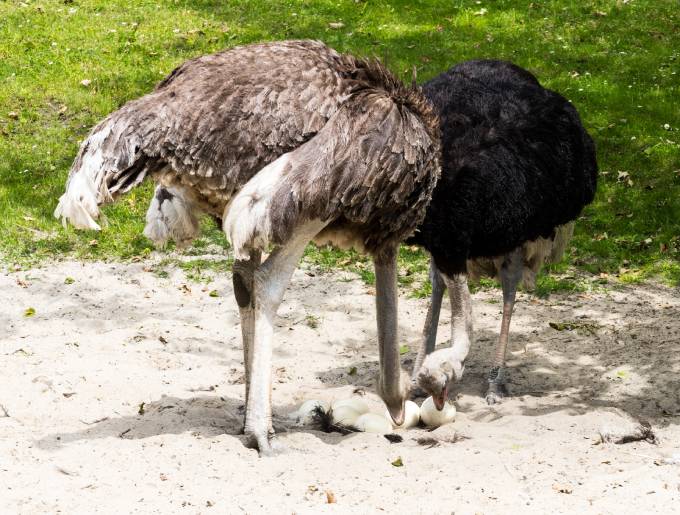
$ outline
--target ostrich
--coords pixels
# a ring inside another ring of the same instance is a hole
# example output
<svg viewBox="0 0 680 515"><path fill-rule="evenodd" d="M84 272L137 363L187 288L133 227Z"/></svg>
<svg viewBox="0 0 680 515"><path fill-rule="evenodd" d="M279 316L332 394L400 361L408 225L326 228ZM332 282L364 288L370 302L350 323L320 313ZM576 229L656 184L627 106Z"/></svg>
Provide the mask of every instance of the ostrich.
<svg viewBox="0 0 680 515"><path fill-rule="evenodd" d="M421 347L414 366L413 378L425 392L432 395L438 408L443 407L451 382L461 379L472 338L472 310L466 276L499 276L503 292L503 314L500 334L493 364L488 376L487 403L492 404L500 401L503 392L506 347L517 286L521 280L531 285L543 261L558 261L573 231L573 221L594 196L597 172L594 143L582 125L576 110L564 97L541 86L535 77L527 71L508 62L489 60L463 62L426 83L422 89L439 114L442 143L442 175L436 187L424 221L409 242L423 246L431 255L430 272L432 291ZM446 287L449 291L452 314L450 347L433 352L442 297Z"/></svg>
<svg viewBox="0 0 680 515"><path fill-rule="evenodd" d="M67 188L54 213L77 228L98 229L99 206L131 190L149 175L157 185L144 232L159 244L171 237L185 244L197 235L199 217L204 213L221 220L234 251L233 287L240 314L246 377L246 409L244 430L249 442L266 455L276 451L271 418L271 378L274 319L285 290L307 243L312 239L349 245L371 254L375 265L377 322L380 368L378 390L395 422L401 423L410 382L400 366L397 327L396 254L399 242L409 236L421 221L439 175L439 123L430 105L417 88L407 88L377 61L361 60L312 41L288 41L239 47L186 61L161 82L152 93L128 103L98 124L84 141L70 171ZM262 253L272 250L263 262Z"/></svg>

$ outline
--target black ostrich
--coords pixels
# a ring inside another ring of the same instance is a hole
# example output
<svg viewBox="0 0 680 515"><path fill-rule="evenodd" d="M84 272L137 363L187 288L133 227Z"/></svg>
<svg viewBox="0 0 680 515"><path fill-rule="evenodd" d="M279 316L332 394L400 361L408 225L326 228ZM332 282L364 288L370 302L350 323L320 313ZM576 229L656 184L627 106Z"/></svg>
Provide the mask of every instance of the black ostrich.
<svg viewBox="0 0 680 515"><path fill-rule="evenodd" d="M450 382L461 379L472 336L471 304L466 275L499 275L503 290L503 319L494 363L489 375L488 403L498 402L503 388L505 353L517 285L523 277L530 283L544 260L559 258L571 234L571 223L594 197L597 172L594 143L582 125L576 109L562 96L541 86L535 77L527 71L510 63L492 60L474 60L457 65L423 85L424 93L439 113L442 144L442 172L424 221L409 242L423 246L431 255L432 296L423 334L424 341L414 367L414 378L441 409L447 396ZM443 293L448 286L452 312L451 346L434 352L437 326Z"/></svg>
<svg viewBox="0 0 680 515"><path fill-rule="evenodd" d="M98 229L99 206L129 191L149 176L159 185L147 216L146 234L159 244L171 237L185 244L198 234L197 218L205 213L221 220L234 249L234 292L240 311L246 378L245 431L262 453L272 453L271 388L272 349L275 315L289 280L308 241L314 238L364 250L373 256L376 270L376 302L380 363L379 392L395 422L402 422L410 382L400 369L397 324L396 255L397 244L413 232L422 219L440 173L438 120L419 89L407 88L380 63L338 53L317 41L289 41L240 47L190 60L177 68L149 94L126 104L95 127L82 145L71 170L66 191L54 214L80 228Z"/></svg>

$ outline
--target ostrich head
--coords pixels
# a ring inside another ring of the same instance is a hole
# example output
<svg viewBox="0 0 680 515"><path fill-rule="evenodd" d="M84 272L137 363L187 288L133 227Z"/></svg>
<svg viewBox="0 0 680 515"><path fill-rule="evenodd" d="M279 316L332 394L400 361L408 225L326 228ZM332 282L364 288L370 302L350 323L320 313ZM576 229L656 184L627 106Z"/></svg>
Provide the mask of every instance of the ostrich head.
<svg viewBox="0 0 680 515"><path fill-rule="evenodd" d="M456 354L456 349L450 348L446 348L434 352L428 355L425 359L417 375L417 380L418 384L427 394L432 396L436 409L442 410L448 397L449 389L450 384L461 379L464 369L464 361L459 360Z"/></svg>

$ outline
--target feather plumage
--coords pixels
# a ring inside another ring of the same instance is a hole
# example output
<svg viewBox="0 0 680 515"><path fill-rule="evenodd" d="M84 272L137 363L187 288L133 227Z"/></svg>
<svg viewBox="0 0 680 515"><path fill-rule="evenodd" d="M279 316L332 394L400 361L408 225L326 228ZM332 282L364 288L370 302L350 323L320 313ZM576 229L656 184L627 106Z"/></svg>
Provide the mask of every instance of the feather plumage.
<svg viewBox="0 0 680 515"><path fill-rule="evenodd" d="M96 126L82 146L72 168L67 190L54 214L92 229L100 205L130 190L150 174L157 182L180 191L190 191L195 207L221 219L232 197L270 163L290 151L292 159L272 204L276 209L270 242L279 243L289 236L296 221L316 217L348 227L362 226L360 234L368 250L376 252L385 243L400 240L410 234L421 219L439 174L438 161L438 121L420 91L406 88L380 63L338 53L317 41L289 41L245 46L193 59L178 67L148 95L128 103ZM83 184L83 188L71 189L71 184ZM78 216L84 210L88 217Z"/></svg>
<svg viewBox="0 0 680 515"><path fill-rule="evenodd" d="M424 221L411 241L423 245L433 256L438 268L449 275L465 272L467 260L502 255L536 238L552 239L555 228L574 220L595 195L597 171L594 143L582 125L576 110L564 97L541 86L529 72L506 61L477 60L459 64L425 84L422 89L439 114L441 122L442 150L442 176L435 190Z"/></svg>

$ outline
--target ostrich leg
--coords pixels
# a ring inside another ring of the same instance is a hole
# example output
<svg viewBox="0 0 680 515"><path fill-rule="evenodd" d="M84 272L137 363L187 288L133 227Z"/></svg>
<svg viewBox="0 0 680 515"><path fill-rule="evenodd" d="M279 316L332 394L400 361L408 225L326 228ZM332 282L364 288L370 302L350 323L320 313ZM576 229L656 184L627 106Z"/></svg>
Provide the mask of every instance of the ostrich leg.
<svg viewBox="0 0 680 515"><path fill-rule="evenodd" d="M419 371L426 356L435 350L437 331L443 296L446 286L438 269L437 269L433 259L430 259L430 277L432 288L430 300L422 335L421 345L412 370L412 379L415 383Z"/></svg>
<svg viewBox="0 0 680 515"><path fill-rule="evenodd" d="M244 359L245 381L245 393L246 405L248 401L250 369L251 362L250 351L252 347L252 342L255 331L255 316L254 305L248 292L252 292L255 269L260 266L261 260L261 252L258 250L250 252L250 260L236 260L233 266L233 283L234 293L236 297L240 315Z"/></svg>
<svg viewBox="0 0 680 515"><path fill-rule="evenodd" d="M494 361L488 377L489 386L486 396L487 403L491 405L501 401L505 388L505 358L508 341L510 324L515 301L517 286L522 277L523 271L523 258L522 249L520 248L505 255L500 271L500 276L503 293L503 311L501 329L498 343L496 349Z"/></svg>
<svg viewBox="0 0 680 515"><path fill-rule="evenodd" d="M466 274L462 273L450 277L443 275L444 281L449 292L449 296L451 307L451 344L449 356L449 360L453 366L453 370L458 381L462 379L465 366L465 362L471 346L473 336L472 303Z"/></svg>
<svg viewBox="0 0 680 515"><path fill-rule="evenodd" d="M408 376L401 370L398 335L398 324L397 265L397 246L392 246L374 257L374 261L376 280L376 302L380 368L378 391L395 423L399 424L403 423L405 401L408 396L409 386Z"/></svg>
<svg viewBox="0 0 680 515"><path fill-rule="evenodd" d="M254 266L252 254L248 266L253 270L251 286L249 289L246 278L242 274L242 264L235 273L240 277L234 280L236 300L240 308L244 334L251 337L249 342L244 339L244 349L246 358L247 394L244 432L250 439L250 444L256 446L262 455L272 455L278 450L271 440L273 435L271 401L271 379L274 323L277 310L287 286L307 243L326 225L319 221L312 221L298 227L290 241L274 250L260 266Z"/></svg>
<svg viewBox="0 0 680 515"><path fill-rule="evenodd" d="M441 304L441 298L444 288L448 289L451 307L451 346L425 355L421 366L414 371L415 380L424 391L432 396L435 405L439 410L443 409L445 403L448 396L448 388L450 383L461 380L464 370L464 364L469 351L472 339L472 314L471 301L466 274L456 274L450 277L440 273L432 261L431 266L433 271L443 280L444 287L437 286L437 290L433 287L433 306L436 299L437 315ZM434 342L436 335L436 323L429 313L423 335L431 334ZM439 292L435 298L435 291ZM427 323L432 324L429 329Z"/></svg>

